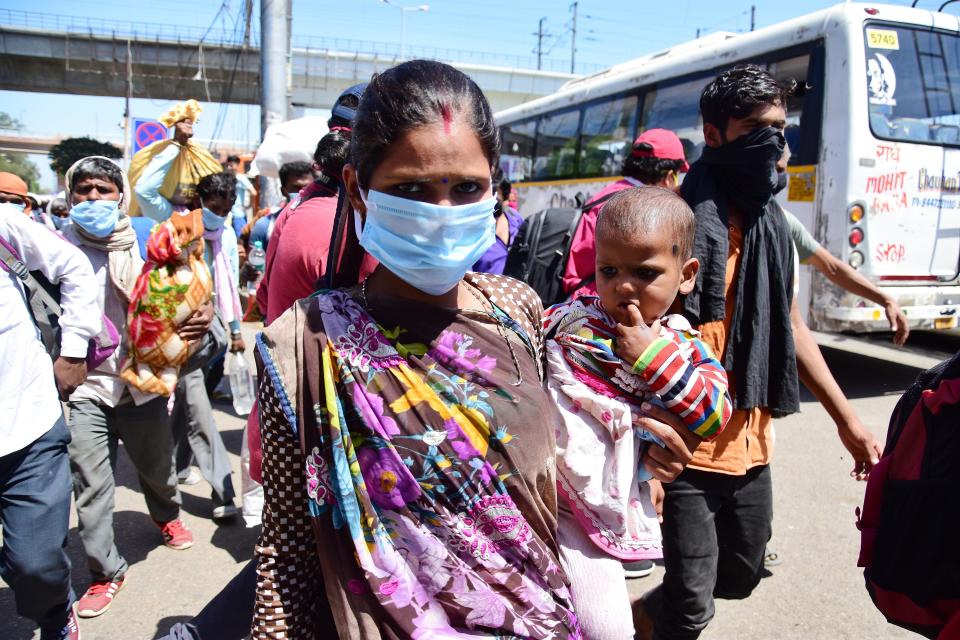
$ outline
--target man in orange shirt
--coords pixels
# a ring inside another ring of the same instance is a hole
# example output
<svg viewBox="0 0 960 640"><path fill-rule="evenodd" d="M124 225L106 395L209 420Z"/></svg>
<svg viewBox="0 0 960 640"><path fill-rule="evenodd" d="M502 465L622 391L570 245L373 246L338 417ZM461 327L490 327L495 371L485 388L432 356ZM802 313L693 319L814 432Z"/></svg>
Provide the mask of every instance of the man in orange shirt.
<svg viewBox="0 0 960 640"><path fill-rule="evenodd" d="M704 89L700 102L706 147L700 160L693 165L680 190L697 217L694 255L702 264L697 285L684 301L684 312L727 370L735 410L725 430L712 442L701 444L685 471L665 489L663 523L665 582L646 594L638 607L638 630L642 638L652 629L656 640L697 638L714 615L714 597L740 599L748 597L761 579L765 546L772 532L772 486L769 464L773 453L772 419L798 411L800 377L836 420L842 441L856 459L855 475L862 478L879 458L880 446L856 419L841 420L846 405L793 301L794 251L787 220L772 195L778 183L777 163L783 152L786 102L794 87L783 84L755 65L740 65L721 74Z"/></svg>

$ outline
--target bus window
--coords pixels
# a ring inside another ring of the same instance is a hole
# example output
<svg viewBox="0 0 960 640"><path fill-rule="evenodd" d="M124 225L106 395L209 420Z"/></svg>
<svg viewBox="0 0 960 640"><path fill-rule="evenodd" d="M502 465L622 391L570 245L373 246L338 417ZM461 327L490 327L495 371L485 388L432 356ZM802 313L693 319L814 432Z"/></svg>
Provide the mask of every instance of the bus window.
<svg viewBox="0 0 960 640"><path fill-rule="evenodd" d="M569 178L577 173L577 145L580 121L580 110L575 110L544 116L540 119L536 139L536 154L533 165L533 178L538 179Z"/></svg>
<svg viewBox="0 0 960 640"><path fill-rule="evenodd" d="M865 27L866 67L870 123L871 129L875 137L923 143L960 145L960 39L957 35L916 28L870 23Z"/></svg>
<svg viewBox="0 0 960 640"><path fill-rule="evenodd" d="M532 171L536 120L522 121L503 127L502 135L500 165L507 179L513 182L518 182L532 178Z"/></svg>
<svg viewBox="0 0 960 640"><path fill-rule="evenodd" d="M699 107L700 94L710 80L710 76L705 75L668 86L658 86L645 95L643 114L640 125L642 130L661 128L673 131L681 140L688 163L694 162L701 154L704 142Z"/></svg>
<svg viewBox="0 0 960 640"><path fill-rule="evenodd" d="M581 134L579 175L583 177L612 176L619 175L625 157L631 146L636 126L637 108L638 100L636 96L617 96L610 100L585 108Z"/></svg>

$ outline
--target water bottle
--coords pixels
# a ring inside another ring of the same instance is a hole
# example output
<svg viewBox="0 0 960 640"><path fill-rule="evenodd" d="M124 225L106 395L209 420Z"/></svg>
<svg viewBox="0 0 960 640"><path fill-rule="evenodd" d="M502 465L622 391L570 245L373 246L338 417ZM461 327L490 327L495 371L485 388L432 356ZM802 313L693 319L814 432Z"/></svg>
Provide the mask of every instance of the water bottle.
<svg viewBox="0 0 960 640"><path fill-rule="evenodd" d="M256 241L253 248L250 252L247 261L257 274L255 279L247 282L248 295L255 295L264 270L265 260L265 252L260 241Z"/></svg>
<svg viewBox="0 0 960 640"><path fill-rule="evenodd" d="M225 365L226 372L229 380L234 410L238 416L247 416L251 411L254 399L254 389L252 373L243 353L227 353Z"/></svg>

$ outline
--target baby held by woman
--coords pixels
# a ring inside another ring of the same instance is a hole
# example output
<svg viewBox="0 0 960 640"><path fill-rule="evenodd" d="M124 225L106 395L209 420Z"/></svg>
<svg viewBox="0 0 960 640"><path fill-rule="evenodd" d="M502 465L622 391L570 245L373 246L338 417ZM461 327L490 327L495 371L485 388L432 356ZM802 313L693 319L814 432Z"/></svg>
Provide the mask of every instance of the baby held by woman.
<svg viewBox="0 0 960 640"><path fill-rule="evenodd" d="M595 640L633 637L632 619L622 562L662 557L660 530L653 497L657 487L642 463L646 447L662 445L638 424L646 404L664 407L679 417L690 431L709 440L724 427L732 411L725 371L683 316L667 314L679 294L692 291L700 263L693 257L694 215L683 199L663 187L644 187L621 192L604 204L596 225L596 282L598 294L554 306L546 312L544 324L549 364L548 386L561 415L557 433L557 468L559 501L559 541L584 635Z"/></svg>

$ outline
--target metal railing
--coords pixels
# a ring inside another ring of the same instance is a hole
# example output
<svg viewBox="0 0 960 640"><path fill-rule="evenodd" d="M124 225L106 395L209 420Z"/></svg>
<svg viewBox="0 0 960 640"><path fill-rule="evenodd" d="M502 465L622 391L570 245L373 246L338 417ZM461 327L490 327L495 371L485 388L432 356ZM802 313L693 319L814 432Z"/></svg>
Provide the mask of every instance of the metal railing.
<svg viewBox="0 0 960 640"><path fill-rule="evenodd" d="M241 46L242 40L236 32L138 21L115 20L6 9L0 9L0 25L50 31L138 40L196 43L202 42L206 45ZM537 69L536 57L448 48L413 46L407 45L406 52L407 58L424 58L455 62L481 64L526 69ZM294 35L291 43L294 50L347 52L375 56L382 59L400 61L400 46L393 43L340 38ZM557 59L544 59L541 67L544 72L569 73L569 62ZM588 63L577 63L578 74L589 74L604 69L603 65ZM259 47L259 34L252 29L250 46Z"/></svg>

